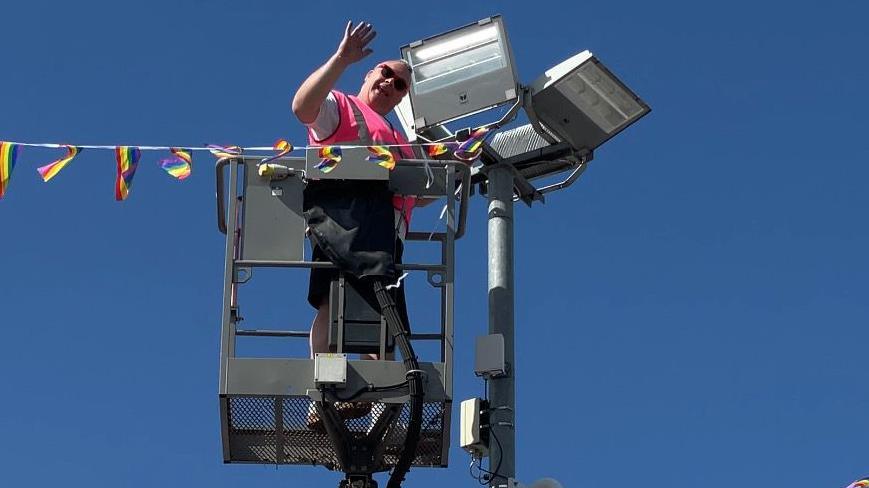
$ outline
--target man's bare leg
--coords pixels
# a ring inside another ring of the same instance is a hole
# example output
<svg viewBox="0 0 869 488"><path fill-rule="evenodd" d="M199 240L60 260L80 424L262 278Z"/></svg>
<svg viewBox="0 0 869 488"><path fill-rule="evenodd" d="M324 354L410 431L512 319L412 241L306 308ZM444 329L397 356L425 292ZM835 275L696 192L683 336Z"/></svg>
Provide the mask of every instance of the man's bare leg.
<svg viewBox="0 0 869 488"><path fill-rule="evenodd" d="M329 304L327 299L319 307L312 323L309 338L310 356L312 360L317 353L329 353L328 341L329 313ZM336 403L339 414L345 419L362 417L371 413L371 404L359 402ZM323 429L320 417L311 406L308 417L308 427L317 430ZM360 359L377 359L377 355L363 355Z"/></svg>
<svg viewBox="0 0 869 488"><path fill-rule="evenodd" d="M312 360L317 353L325 353L329 352L328 343L328 331L329 309L328 299L323 301L320 305L311 326L309 338L310 356Z"/></svg>

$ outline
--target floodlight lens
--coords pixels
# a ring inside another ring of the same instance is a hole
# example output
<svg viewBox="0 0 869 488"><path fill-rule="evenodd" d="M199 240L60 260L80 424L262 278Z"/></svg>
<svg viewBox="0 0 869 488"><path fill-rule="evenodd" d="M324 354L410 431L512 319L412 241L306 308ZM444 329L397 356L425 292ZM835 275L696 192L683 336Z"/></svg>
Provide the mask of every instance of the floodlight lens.
<svg viewBox="0 0 869 488"><path fill-rule="evenodd" d="M507 34L500 16L493 16L456 29L402 46L401 55L412 67L412 83L409 92L415 130L426 130L440 124L474 114L515 101L519 97L518 81Z"/></svg>
<svg viewBox="0 0 869 488"><path fill-rule="evenodd" d="M596 63L590 62L584 64L573 73L561 80L556 86L559 91L593 120L605 133L610 134L642 113L643 107L635 100L618 84L599 68Z"/></svg>
<svg viewBox="0 0 869 488"><path fill-rule="evenodd" d="M497 27L492 24L476 29L462 31L456 35L444 37L433 41L418 50L412 50L410 54L416 94L422 94L430 92L496 71L506 66L506 58Z"/></svg>
<svg viewBox="0 0 869 488"><path fill-rule="evenodd" d="M480 29L466 30L456 35L444 37L435 41L431 41L424 47L414 51L412 54L415 63L420 63L465 49L492 42L498 38L498 32L495 25L491 25Z"/></svg>

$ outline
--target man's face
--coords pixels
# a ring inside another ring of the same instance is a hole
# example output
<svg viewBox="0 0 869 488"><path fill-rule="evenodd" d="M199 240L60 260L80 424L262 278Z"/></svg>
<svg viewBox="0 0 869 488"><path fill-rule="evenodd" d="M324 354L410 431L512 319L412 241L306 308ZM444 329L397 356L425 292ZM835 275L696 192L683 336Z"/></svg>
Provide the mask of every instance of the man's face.
<svg viewBox="0 0 869 488"><path fill-rule="evenodd" d="M410 85L410 73L405 64L397 61L386 61L377 65L367 74L359 95L360 99L381 115L385 115L395 107L406 94Z"/></svg>

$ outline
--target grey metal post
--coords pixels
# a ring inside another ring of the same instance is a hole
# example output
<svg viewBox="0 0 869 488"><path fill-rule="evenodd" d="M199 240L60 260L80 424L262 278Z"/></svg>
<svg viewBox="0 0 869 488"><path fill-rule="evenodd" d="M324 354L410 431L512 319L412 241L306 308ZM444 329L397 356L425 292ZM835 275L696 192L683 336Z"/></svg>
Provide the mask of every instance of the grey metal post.
<svg viewBox="0 0 869 488"><path fill-rule="evenodd" d="M508 478L515 478L515 385L514 330L513 221L513 173L511 167L502 166L491 169L488 173L488 280L489 334L503 334L507 371L504 376L493 378L489 382L490 426L497 441L490 439L490 471L497 469L499 475ZM507 485L506 479L494 477L490 486Z"/></svg>
<svg viewBox="0 0 869 488"><path fill-rule="evenodd" d="M238 174L239 164L235 159L229 162L229 183L226 189L226 197L218 193L218 198L227 198L229 203L225 215L220 217L226 221L226 237L222 323L220 350L220 391L224 392L227 384L227 365L230 358L234 358L236 342L235 333L236 325L233 319L233 297L236 249L238 244L236 239L238 199ZM223 171L222 166L218 166L218 173Z"/></svg>

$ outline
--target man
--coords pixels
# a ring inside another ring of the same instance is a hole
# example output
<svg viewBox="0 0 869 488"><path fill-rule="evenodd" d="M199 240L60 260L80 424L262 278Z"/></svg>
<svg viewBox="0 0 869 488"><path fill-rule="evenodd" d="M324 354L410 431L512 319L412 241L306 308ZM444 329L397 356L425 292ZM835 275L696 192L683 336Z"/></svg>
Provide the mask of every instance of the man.
<svg viewBox="0 0 869 488"><path fill-rule="evenodd" d="M402 245L400 239L406 231L415 199L391 194L384 182L370 182L325 180L309 182L305 192L305 207L314 250L313 260L331 260L343 268L349 268L348 283L370 302L376 304L372 290L357 278L367 276L390 276L401 257ZM410 67L402 60L382 61L366 74L358 95L351 96L332 89L347 67L370 55L373 51L367 47L376 35L371 25L363 22L355 26L348 21L342 40L335 53L302 83L292 102L293 113L308 129L310 145L383 145L407 144L406 140L385 117L405 96L410 85ZM314 269L311 274L308 300L317 311L310 333L310 351L312 359L316 353L328 352L328 305L329 285L335 274L334 270ZM408 324L403 288L394 297L403 321ZM414 157L409 147L392 148L396 159ZM345 234L338 239L333 239L332 231L357 227L350 237ZM362 225L358 225L359 216L366 216Z"/></svg>

